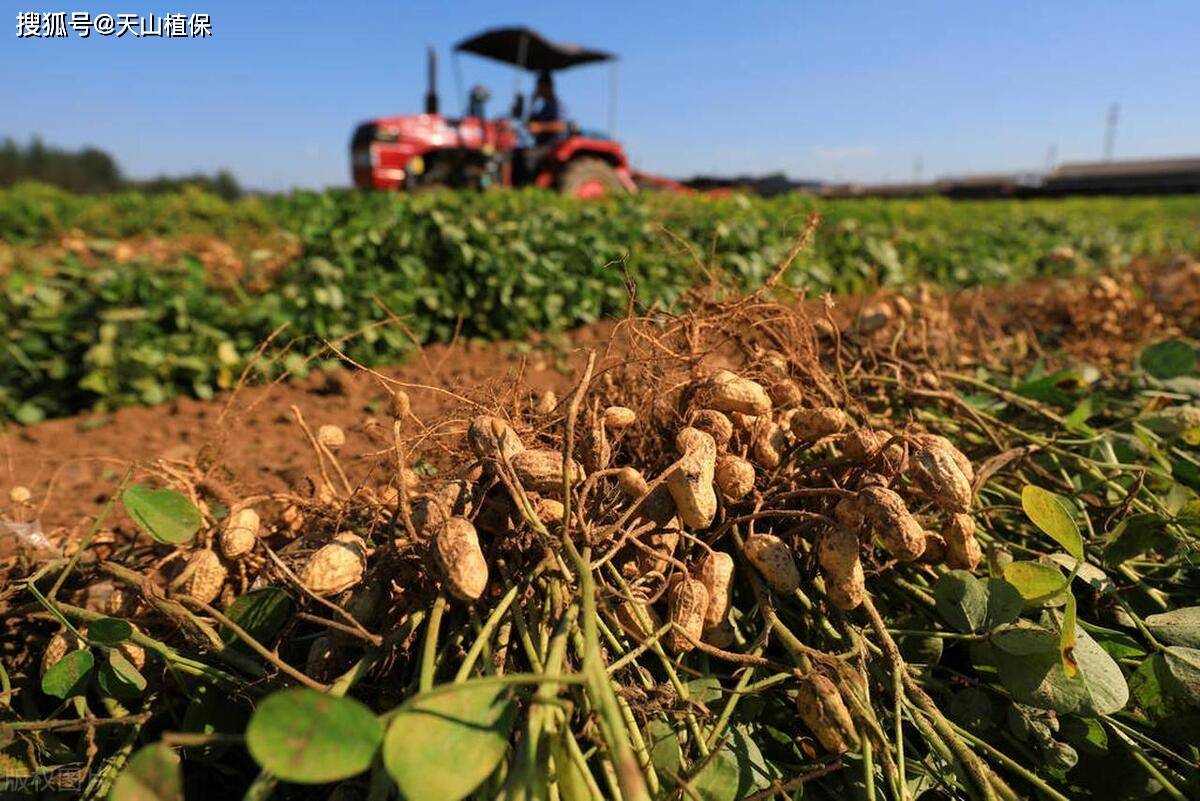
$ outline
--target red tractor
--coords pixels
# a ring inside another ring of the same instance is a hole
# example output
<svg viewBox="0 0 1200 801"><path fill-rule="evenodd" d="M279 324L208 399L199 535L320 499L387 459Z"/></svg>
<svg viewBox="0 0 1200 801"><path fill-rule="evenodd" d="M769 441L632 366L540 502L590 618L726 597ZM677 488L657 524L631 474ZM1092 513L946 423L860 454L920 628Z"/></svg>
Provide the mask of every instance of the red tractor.
<svg viewBox="0 0 1200 801"><path fill-rule="evenodd" d="M599 133L585 132L569 122L566 133L549 146L529 151L532 141L524 123L524 96L518 92L509 116L488 120L483 106L490 96L483 86L474 87L462 118L441 116L436 88L436 53L429 51L428 90L423 114L382 118L359 125L350 144L354 184L361 189L419 190L426 187L485 188L535 185L585 199L638 191L636 178L666 188L676 188L673 182L633 173L620 143ZM488 58L534 73L558 71L584 64L613 61L613 54L548 40L529 28L496 28L459 42L454 50Z"/></svg>

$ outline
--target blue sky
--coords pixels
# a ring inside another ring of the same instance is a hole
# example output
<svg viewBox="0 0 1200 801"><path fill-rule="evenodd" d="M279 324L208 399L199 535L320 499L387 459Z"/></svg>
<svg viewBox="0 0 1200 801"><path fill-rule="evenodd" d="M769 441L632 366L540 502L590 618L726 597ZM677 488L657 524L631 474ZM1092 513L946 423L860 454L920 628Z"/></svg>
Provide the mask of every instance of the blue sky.
<svg viewBox="0 0 1200 801"><path fill-rule="evenodd" d="M433 2L150 2L60 6L12 1L0 61L7 87L0 133L23 140L36 133L59 146L94 144L112 152L130 176L231 168L246 185L267 189L348 183L348 137L360 119L419 111L424 88L424 47L439 47L444 108L456 107L449 45L468 34L493 25L527 23L554 37L618 51L616 129L637 167L670 175L783 170L795 177L852 180L908 180L920 156L923 176L1041 168L1052 144L1060 161L1100 157L1108 104L1121 103L1117 157L1200 153L1200 4L1193 0L1149 2L726 2L722 1L573 3ZM215 34L208 40L16 39L15 13L27 10L158 13L208 11ZM606 126L607 67L586 67L563 75L559 88L574 117L586 126ZM481 81L493 89L492 110L506 107L514 88L514 73L468 56L460 60L465 87Z"/></svg>

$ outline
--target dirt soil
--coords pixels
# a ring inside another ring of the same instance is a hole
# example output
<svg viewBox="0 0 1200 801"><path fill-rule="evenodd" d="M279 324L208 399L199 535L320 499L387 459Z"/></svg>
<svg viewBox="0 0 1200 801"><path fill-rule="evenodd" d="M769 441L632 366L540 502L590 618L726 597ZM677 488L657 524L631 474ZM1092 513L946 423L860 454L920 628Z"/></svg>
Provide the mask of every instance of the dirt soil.
<svg viewBox="0 0 1200 801"><path fill-rule="evenodd" d="M247 495L294 489L315 469L316 458L291 408L299 410L310 430L332 423L346 430L345 463L353 480L365 479L391 444L383 376L405 385L417 420L442 421L430 437L457 437L460 428L444 422L453 409L461 412L471 399L533 404L547 390L564 396L585 347L608 347L615 323L606 322L572 332L564 343L463 343L427 347L404 365L372 373L350 370L310 375L307 379L245 387L210 402L182 398L155 408L129 408L107 415L91 414L0 431L0 521L37 519L51 540L85 527L111 494L127 464L194 460L221 466L217 477ZM1015 288L975 290L939 296L918 289L905 297L894 295L839 299L833 314L839 327L853 334L885 338L929 363L953 367L978 362L1019 372L1047 354L1049 364L1084 361L1110 371L1127 367L1145 343L1173 335L1200 336L1200 263L1180 258L1171 263L1141 264L1121 275L1041 281ZM8 500L15 485L32 490L32 504L19 509Z"/></svg>

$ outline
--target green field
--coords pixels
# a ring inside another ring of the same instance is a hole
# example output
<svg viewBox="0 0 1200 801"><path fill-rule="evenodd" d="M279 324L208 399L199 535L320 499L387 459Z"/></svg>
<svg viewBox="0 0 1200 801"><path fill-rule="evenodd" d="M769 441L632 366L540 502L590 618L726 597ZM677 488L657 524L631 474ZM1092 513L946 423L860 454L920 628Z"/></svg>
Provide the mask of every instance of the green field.
<svg viewBox="0 0 1200 801"><path fill-rule="evenodd" d="M687 287L710 276L736 287L754 286L780 261L814 209L824 217L815 242L799 259L788 280L812 291L846 292L925 281L954 288L1119 267L1140 256L1200 251L1200 197L951 203L943 199L821 201L799 195L769 200L739 197L718 200L657 195L589 204L539 192L402 196L334 191L247 199L231 203L200 192L79 196L35 184L0 191L0 278L0 322L6 333L6 356L0 363L0 417L27 423L88 409L157 403L180 393L206 397L229 384L266 336L285 325L276 343L292 347L274 368L295 367L324 340L344 338L347 354L368 365L396 362L416 339L441 342L455 336L518 339L533 331L555 331L625 312L625 272L636 281L641 304L672 304ZM215 273L185 253L171 259L137 258L122 264L111 257L116 240L147 237L216 237L232 246L243 264L241 270ZM85 252L64 254L49 246L66 236L83 237ZM288 243L299 253L280 269L266 267Z"/></svg>

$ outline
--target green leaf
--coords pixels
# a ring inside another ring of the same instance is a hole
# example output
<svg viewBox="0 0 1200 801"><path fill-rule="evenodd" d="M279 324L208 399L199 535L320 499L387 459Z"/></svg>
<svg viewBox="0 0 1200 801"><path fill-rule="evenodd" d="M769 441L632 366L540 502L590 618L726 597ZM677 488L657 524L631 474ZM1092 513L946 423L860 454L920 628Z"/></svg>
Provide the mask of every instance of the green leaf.
<svg viewBox="0 0 1200 801"><path fill-rule="evenodd" d="M947 710L949 717L961 726L968 727L971 731L978 732L993 725L993 705L987 693L978 687L968 687L957 692L951 697Z"/></svg>
<svg viewBox="0 0 1200 801"><path fill-rule="evenodd" d="M1167 521L1161 516L1151 513L1141 513L1132 515L1122 520L1107 538L1103 552L1103 559L1105 563L1114 567L1147 551L1165 548L1171 544L1171 538L1166 532Z"/></svg>
<svg viewBox="0 0 1200 801"><path fill-rule="evenodd" d="M1191 606L1145 617L1144 623L1157 640L1171 644L1191 648L1200 648L1200 606Z"/></svg>
<svg viewBox="0 0 1200 801"><path fill-rule="evenodd" d="M993 654L1002 684L1018 702L1064 714L1076 714L1090 717L1114 712L1124 707L1128 700L1129 690L1119 666L1085 631L1077 630L1073 655L1079 672L1072 677L1065 673L1059 647L1061 633L1029 623L1020 623L992 634Z"/></svg>
<svg viewBox="0 0 1200 801"><path fill-rule="evenodd" d="M984 627L988 630L992 630L1016 620L1024 608L1024 600L1016 587L1004 579L1000 578L980 578L976 580L985 586L988 598L987 609Z"/></svg>
<svg viewBox="0 0 1200 801"><path fill-rule="evenodd" d="M122 495L123 505L130 516L144 532L157 541L168 544L179 544L192 540L202 523L200 513L186 496L169 488L154 488L135 484L127 488Z"/></svg>
<svg viewBox="0 0 1200 801"><path fill-rule="evenodd" d="M1164 683L1169 681L1164 657L1162 653L1155 653L1142 661L1131 677L1129 684L1132 698L1137 707L1154 719L1166 717L1173 713L1177 704L1169 695Z"/></svg>
<svg viewBox="0 0 1200 801"><path fill-rule="evenodd" d="M1170 339L1147 347L1140 355L1139 362L1148 373L1157 379L1166 380L1185 375L1195 369L1196 355L1192 348L1179 339Z"/></svg>
<svg viewBox="0 0 1200 801"><path fill-rule="evenodd" d="M325 694L306 688L294 688L273 693L261 702L252 717L246 730L246 743L251 754L260 765L282 780L304 784L321 784L356 776L369 768L383 737L381 724L371 710L356 700Z"/></svg>
<svg viewBox="0 0 1200 801"><path fill-rule="evenodd" d="M97 672L98 683L102 691L111 697L119 699L129 699L139 697L146 687L146 681L136 667L117 649L109 649L106 659Z"/></svg>
<svg viewBox="0 0 1200 801"><path fill-rule="evenodd" d="M473 793L500 764L508 750L508 739L515 722L517 708L507 689L468 681L452 689L420 694L398 707L383 742L383 763L407 801L456 801Z"/></svg>
<svg viewBox="0 0 1200 801"><path fill-rule="evenodd" d="M251 591L239 597L231 604L226 616L260 643L268 644L273 641L292 614L294 603L290 594L278 587L267 587ZM227 644L237 643L245 646L233 631L225 626L221 626L220 635Z"/></svg>
<svg viewBox="0 0 1200 801"><path fill-rule="evenodd" d="M116 645L128 639L132 633L132 627L126 620L118 618L103 618L88 623L87 637L88 641L100 645Z"/></svg>
<svg viewBox="0 0 1200 801"><path fill-rule="evenodd" d="M1099 720L1072 716L1064 716L1060 721L1059 737L1069 743L1082 753L1091 756L1102 756L1108 752L1108 735L1103 725Z"/></svg>
<svg viewBox="0 0 1200 801"><path fill-rule="evenodd" d="M1170 678L1167 689L1172 695L1191 708L1200 708L1200 649L1173 646L1169 646L1162 651L1167 674Z"/></svg>
<svg viewBox="0 0 1200 801"><path fill-rule="evenodd" d="M1067 581L1058 568L1031 561L1016 561L1005 567L1004 578L1015 587L1022 597L1026 607L1038 607L1055 598L1067 587Z"/></svg>
<svg viewBox="0 0 1200 801"><path fill-rule="evenodd" d="M1134 674L1130 682L1131 692L1138 707L1155 719L1169 719L1174 723L1180 722L1180 715L1194 714L1200 707L1200 650L1175 646L1171 646L1143 661ZM1198 721L1193 720L1188 728L1197 725Z"/></svg>
<svg viewBox="0 0 1200 801"><path fill-rule="evenodd" d="M1196 490L1200 491L1200 468L1193 464L1183 459L1176 459L1171 464L1172 477L1177 481L1184 485Z"/></svg>
<svg viewBox="0 0 1200 801"><path fill-rule="evenodd" d="M231 734L240 734L245 731L251 711L242 699L231 699L214 685L198 684L192 689L191 698L182 719L181 730L186 732L206 734L218 733ZM204 759L215 757L228 750L229 744L219 742L187 747L186 752L189 758Z"/></svg>
<svg viewBox="0 0 1200 801"><path fill-rule="evenodd" d="M109 801L184 801L183 780L179 757L172 749L161 743L152 743L141 748L131 757L127 765L116 778L109 797Z"/></svg>
<svg viewBox="0 0 1200 801"><path fill-rule="evenodd" d="M1058 543L1072 556L1079 560L1083 560L1083 543L1078 526L1066 503L1058 495L1033 485L1025 485L1021 495L1022 507L1026 514L1045 534Z"/></svg>
<svg viewBox="0 0 1200 801"><path fill-rule="evenodd" d="M689 680L684 684L690 700L702 703L711 703L724 697L719 679L713 676L708 676Z"/></svg>
<svg viewBox="0 0 1200 801"><path fill-rule="evenodd" d="M1139 640L1123 632L1095 625L1079 619L1078 624L1093 637L1114 659L1139 658L1146 656L1146 651Z"/></svg>
<svg viewBox="0 0 1200 801"><path fill-rule="evenodd" d="M645 732L650 744L651 762L663 776L682 775L683 756L680 741L682 734L679 730L666 721L660 718L653 718L646 726Z"/></svg>
<svg viewBox="0 0 1200 801"><path fill-rule="evenodd" d="M734 801L741 797L739 793L742 777L742 772L737 755L730 747L726 746L712 755L695 776L690 780L689 785L697 797L705 801Z"/></svg>
<svg viewBox="0 0 1200 801"><path fill-rule="evenodd" d="M767 762L758 744L756 737L752 735L747 724L743 724L730 728L730 747L736 755L740 769L739 790L739 798L748 797L754 790L762 790L768 788L774 780L782 778L782 774L776 766Z"/></svg>
<svg viewBox="0 0 1200 801"><path fill-rule="evenodd" d="M1068 429L1090 436L1096 432L1088 425L1086 421L1098 413L1098 407L1103 403L1102 396L1096 395L1088 395L1079 401L1074 408L1064 419L1065 424Z"/></svg>
<svg viewBox="0 0 1200 801"><path fill-rule="evenodd" d="M1063 370L1050 375L1029 380L1018 385L1014 390L1020 395L1064 408L1074 403L1075 391L1087 385L1087 378L1078 370Z"/></svg>
<svg viewBox="0 0 1200 801"><path fill-rule="evenodd" d="M940 577L934 586L933 593L938 611L947 622L960 632L969 633L978 630L984 623L987 618L988 606L988 595L984 585L979 582L973 574L964 570L952 570Z"/></svg>
<svg viewBox="0 0 1200 801"><path fill-rule="evenodd" d="M924 664L935 664L939 662L942 656L944 648L944 642L943 638L932 636L932 632L928 636L908 635L896 635L896 642L905 660L911 663ZM919 631L929 631L929 625L921 615L908 615L896 621L897 628Z"/></svg>
<svg viewBox="0 0 1200 801"><path fill-rule="evenodd" d="M84 694L94 666L94 657L90 650L72 650L46 671L41 681L41 688L44 693L59 698L64 699Z"/></svg>

